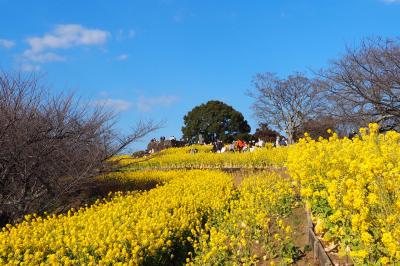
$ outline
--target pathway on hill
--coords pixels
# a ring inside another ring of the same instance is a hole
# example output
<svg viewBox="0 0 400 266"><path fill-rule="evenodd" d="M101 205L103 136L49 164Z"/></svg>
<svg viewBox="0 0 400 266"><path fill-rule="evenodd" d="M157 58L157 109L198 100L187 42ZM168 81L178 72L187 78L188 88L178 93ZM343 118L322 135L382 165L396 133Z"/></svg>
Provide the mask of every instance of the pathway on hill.
<svg viewBox="0 0 400 266"><path fill-rule="evenodd" d="M296 202L299 204L293 207L292 213L286 218L286 222L294 229L292 236L295 246L305 253L299 260L294 263L294 265L302 266L311 265L316 265L314 261L313 254L311 248L309 244L308 233L309 227L307 221L307 214L304 207L301 202ZM246 178L252 175L262 172L266 172L273 171L279 173L284 178L290 178L286 173L284 168L271 168L267 170L253 169L231 169L227 170L232 176L236 187L240 186L241 182ZM265 262L260 259L259 265L270 265L269 262Z"/></svg>

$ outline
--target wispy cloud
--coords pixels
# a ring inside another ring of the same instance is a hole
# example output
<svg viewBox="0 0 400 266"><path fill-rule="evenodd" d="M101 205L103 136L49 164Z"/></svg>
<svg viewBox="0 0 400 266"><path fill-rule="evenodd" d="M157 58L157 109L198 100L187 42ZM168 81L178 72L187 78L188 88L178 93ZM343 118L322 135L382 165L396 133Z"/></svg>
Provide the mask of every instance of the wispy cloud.
<svg viewBox="0 0 400 266"><path fill-rule="evenodd" d="M101 106L113 109L114 110L120 112L129 110L132 106L132 103L128 101L120 99L117 99L107 98L105 99L101 99L94 101L94 104L98 106Z"/></svg>
<svg viewBox="0 0 400 266"><path fill-rule="evenodd" d="M172 16L172 18L174 22L179 23L183 22L184 18L185 17L181 14L176 14Z"/></svg>
<svg viewBox="0 0 400 266"><path fill-rule="evenodd" d="M137 109L141 112L149 112L153 110L154 108L159 107L167 107L171 105L177 101L179 97L168 95L164 96L152 97L147 97L141 96L136 103L136 105Z"/></svg>
<svg viewBox="0 0 400 266"><path fill-rule="evenodd" d="M121 54L117 56L114 58L118 61L124 61L128 59L129 57L129 55L127 54Z"/></svg>
<svg viewBox="0 0 400 266"><path fill-rule="evenodd" d="M30 48L24 51L23 56L26 60L40 63L56 61L64 61L65 57L49 51L49 50L64 49L80 46L87 46L100 45L105 43L111 34L106 31L98 29L90 29L78 24L63 24L55 27L54 30L41 36L36 36L25 39Z"/></svg>
<svg viewBox="0 0 400 266"><path fill-rule="evenodd" d="M11 48L15 46L15 42L11 40L5 39L0 39L0 47L7 48Z"/></svg>
<svg viewBox="0 0 400 266"><path fill-rule="evenodd" d="M133 29L123 30L125 29L119 29L116 34L116 40L118 41L122 41L127 39L131 39L135 37L136 35L136 31Z"/></svg>
<svg viewBox="0 0 400 266"><path fill-rule="evenodd" d="M29 61L38 63L55 62L60 61L64 61L66 60L65 57L59 55L52 52L38 53L36 53L30 50L26 50L23 54L23 57Z"/></svg>
<svg viewBox="0 0 400 266"><path fill-rule="evenodd" d="M27 39L28 44L32 47L29 49L35 52L41 52L47 49L66 48L83 45L97 45L105 43L110 34L106 31L98 29L92 29L86 28L81 25L77 24L65 24L63 25L59 25L51 32L46 34L42 37L32 37Z"/></svg>
<svg viewBox="0 0 400 266"><path fill-rule="evenodd" d="M175 13L172 17L172 21L176 23L182 23L191 18L195 17L196 15L188 10L180 9L175 12Z"/></svg>
<svg viewBox="0 0 400 266"><path fill-rule="evenodd" d="M20 71L27 72L36 72L41 70L39 69L41 69L39 65L24 63L26 64L22 64L20 68L22 70Z"/></svg>
<svg viewBox="0 0 400 266"><path fill-rule="evenodd" d="M135 37L136 35L136 31L132 29L131 28L128 32L128 37L131 38Z"/></svg>
<svg viewBox="0 0 400 266"><path fill-rule="evenodd" d="M400 0L381 0L384 2L388 4L396 3L400 3Z"/></svg>

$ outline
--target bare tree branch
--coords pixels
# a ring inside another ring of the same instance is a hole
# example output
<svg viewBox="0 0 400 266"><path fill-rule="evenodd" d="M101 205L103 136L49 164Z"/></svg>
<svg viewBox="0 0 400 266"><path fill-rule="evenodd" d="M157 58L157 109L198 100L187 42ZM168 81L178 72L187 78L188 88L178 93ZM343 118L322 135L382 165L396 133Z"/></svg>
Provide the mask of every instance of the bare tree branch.
<svg viewBox="0 0 400 266"><path fill-rule="evenodd" d="M132 133L126 136L122 136L115 131L115 116L103 108L81 103L72 95L62 95L50 96L49 90L41 86L37 77L1 72L0 78L0 216L7 214L11 218L20 217L27 212L44 210L54 202L59 197L78 187L82 182L102 172L111 170L108 159L122 152L132 143L138 140L157 129L162 125L152 122L140 122L132 129Z"/></svg>
<svg viewBox="0 0 400 266"><path fill-rule="evenodd" d="M333 61L328 69L319 73L320 77L326 82L328 88L329 96L335 103L335 107L333 111L344 120L354 124L354 127L363 126L370 122L379 122L383 129L392 129L398 127L400 120L400 44L399 39L368 38L362 41L358 48L347 48L345 55L338 60Z"/></svg>
<svg viewBox="0 0 400 266"><path fill-rule="evenodd" d="M249 96L256 99L252 107L259 122L263 122L274 126L278 129L285 132L288 138L288 143L293 143L296 135L305 120L313 117L317 110L321 108L321 101L319 98L318 84L306 77L300 73L296 73L290 76L286 79L278 79L275 74L269 73L257 74L253 82L256 90L248 92Z"/></svg>

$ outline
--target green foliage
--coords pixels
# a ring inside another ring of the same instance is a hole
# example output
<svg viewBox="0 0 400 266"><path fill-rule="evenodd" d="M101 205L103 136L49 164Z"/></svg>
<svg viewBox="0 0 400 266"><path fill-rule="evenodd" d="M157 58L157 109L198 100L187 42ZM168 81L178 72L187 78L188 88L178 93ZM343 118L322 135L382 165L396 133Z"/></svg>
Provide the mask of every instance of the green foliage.
<svg viewBox="0 0 400 266"><path fill-rule="evenodd" d="M184 138L191 142L197 142L199 139L199 134L203 134L204 141L211 142L219 139L226 143L234 140L240 135L246 134L250 132L250 127L242 114L234 109L230 106L220 101L210 101L195 107L184 116L184 125L182 129L183 135Z"/></svg>

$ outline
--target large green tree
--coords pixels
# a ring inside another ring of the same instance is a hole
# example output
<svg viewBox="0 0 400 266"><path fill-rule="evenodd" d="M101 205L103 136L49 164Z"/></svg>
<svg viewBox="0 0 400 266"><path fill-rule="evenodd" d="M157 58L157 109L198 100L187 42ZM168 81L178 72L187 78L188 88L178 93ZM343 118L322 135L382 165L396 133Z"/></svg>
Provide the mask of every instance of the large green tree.
<svg viewBox="0 0 400 266"><path fill-rule="evenodd" d="M183 137L190 142L198 142L200 133L206 142L211 142L216 140L220 140L226 143L232 141L237 138L241 138L250 132L250 127L242 114L230 106L220 101L213 100L195 107L184 116L184 126L182 127Z"/></svg>

